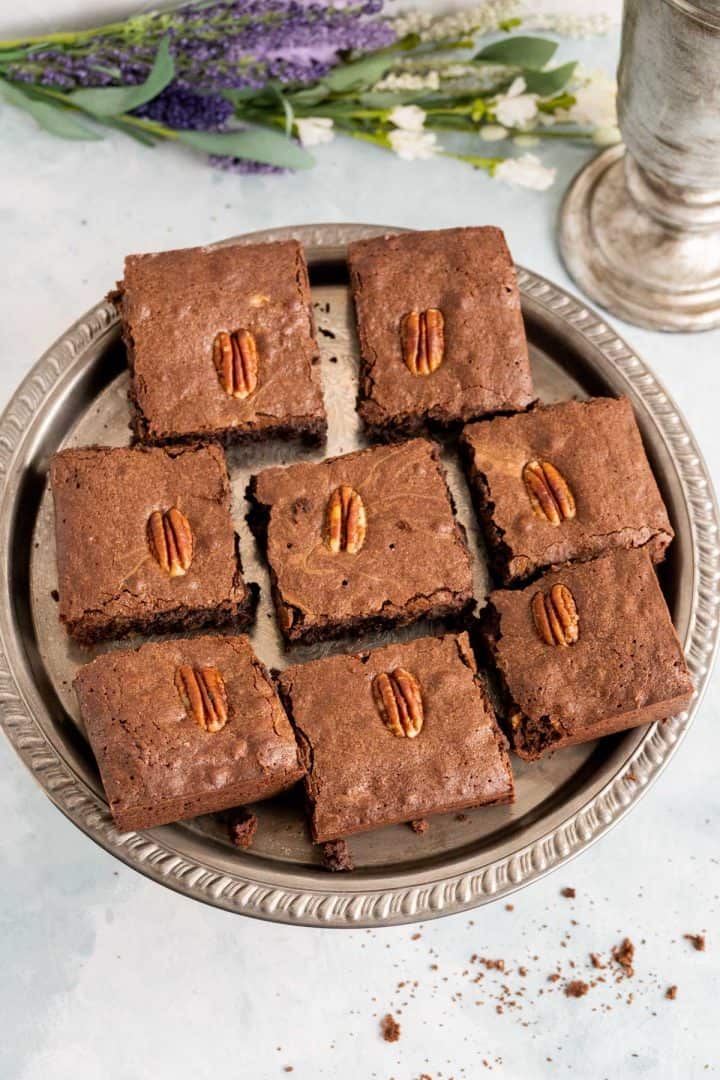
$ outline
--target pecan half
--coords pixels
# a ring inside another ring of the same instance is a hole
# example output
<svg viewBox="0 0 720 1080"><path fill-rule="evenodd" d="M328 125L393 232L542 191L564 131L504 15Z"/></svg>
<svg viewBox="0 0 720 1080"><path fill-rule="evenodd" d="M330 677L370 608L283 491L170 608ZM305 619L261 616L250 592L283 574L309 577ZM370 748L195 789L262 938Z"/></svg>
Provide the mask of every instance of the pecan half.
<svg viewBox="0 0 720 1080"><path fill-rule="evenodd" d="M256 389L258 378L258 353L254 336L249 330L242 328L229 333L223 330L216 335L213 345L213 361L222 387L227 394L238 399L245 399Z"/></svg>
<svg viewBox="0 0 720 1080"><path fill-rule="evenodd" d="M192 529L187 518L176 506L164 512L154 510L148 521L148 542L151 553L161 568L172 577L185 575L192 562L194 543Z"/></svg>
<svg viewBox="0 0 720 1080"><path fill-rule="evenodd" d="M430 308L422 312L412 311L402 317L400 325L400 333L403 357L405 364L414 375L428 375L437 370L444 358L444 316L438 308Z"/></svg>
<svg viewBox="0 0 720 1080"><path fill-rule="evenodd" d="M576 503L567 482L557 468L547 461L533 460L524 465L522 476L533 511L537 516L545 519L552 525L559 525L562 521L576 518Z"/></svg>
<svg viewBox="0 0 720 1080"><path fill-rule="evenodd" d="M548 645L568 646L578 641L579 633L579 617L572 593L566 585L560 583L553 585L549 593L536 592L532 599L531 607L536 629L541 639Z"/></svg>
<svg viewBox="0 0 720 1080"><path fill-rule="evenodd" d="M216 667L193 668L187 665L178 666L175 676L175 685L188 717L204 730L211 733L219 732L228 721L228 707L227 696L223 678Z"/></svg>
<svg viewBox="0 0 720 1080"><path fill-rule="evenodd" d="M404 668L396 668L390 673L379 673L373 680L372 687L375 704L382 719L388 729L395 736L413 738L420 733L424 720L424 711L421 690L417 679Z"/></svg>
<svg viewBox="0 0 720 1080"><path fill-rule="evenodd" d="M345 551L352 554L359 552L364 543L367 530L367 519L364 503L358 492L349 485L341 485L333 491L328 501L326 515L327 544L332 552Z"/></svg>

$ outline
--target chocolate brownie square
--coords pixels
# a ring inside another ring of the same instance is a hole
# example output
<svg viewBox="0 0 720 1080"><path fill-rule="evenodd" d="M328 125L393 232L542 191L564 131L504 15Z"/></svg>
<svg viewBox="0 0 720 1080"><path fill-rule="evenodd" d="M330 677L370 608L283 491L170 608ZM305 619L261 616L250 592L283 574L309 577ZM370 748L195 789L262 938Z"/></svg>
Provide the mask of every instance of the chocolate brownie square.
<svg viewBox="0 0 720 1080"><path fill-rule="evenodd" d="M134 632L149 632L233 623L239 628L251 623L254 612L256 587L244 583L237 539L232 522L229 480L224 454L217 446L202 448L93 448L64 450L54 456L49 469L54 499L60 618L73 638L85 644Z"/></svg>
<svg viewBox="0 0 720 1080"><path fill-rule="evenodd" d="M134 651L114 651L101 656L80 669L74 682L81 713L115 822L122 831L147 828L268 798L294 784L303 774L293 732L270 678L245 637L197 636L191 639L147 644Z"/></svg>
<svg viewBox="0 0 720 1080"><path fill-rule="evenodd" d="M681 648L647 550L617 550L592 561L550 571L533 584L518 590L492 591L484 617L487 639L503 686L509 730L514 749L522 759L534 760L553 750L670 717L687 708L694 691Z"/></svg>
<svg viewBox="0 0 720 1080"><path fill-rule="evenodd" d="M369 434L382 439L420 432L427 424L446 427L487 415L527 408L534 398L526 339L515 272L503 233L497 228L483 227L407 233L351 243L348 258L362 359L358 410Z"/></svg>
<svg viewBox="0 0 720 1080"><path fill-rule="evenodd" d="M127 256L123 280L113 298L121 318L132 376L130 396L136 408L135 428L140 440L156 444L203 439L239 442L259 439L301 437L312 443L324 442L326 427L306 263L300 243L289 241L280 243L200 248Z"/></svg>
<svg viewBox="0 0 720 1080"><path fill-rule="evenodd" d="M646 456L630 402L625 398L597 398L538 407L513 417L502 417L466 427L461 440L470 485L480 522L484 530L494 572L504 584L519 581L548 566L593 558L610 548L647 547L654 561L661 561L674 533Z"/></svg>
<svg viewBox="0 0 720 1080"><path fill-rule="evenodd" d="M353 655L340 655L285 669L280 678L280 691L299 740L302 759L307 767L306 790L311 810L311 825L314 841L322 842L395 823L414 820L436 813L512 801L515 791L506 746L480 678L466 633L438 638L425 637Z"/></svg>
<svg viewBox="0 0 720 1080"><path fill-rule="evenodd" d="M248 495L253 505L249 520L267 554L279 622L287 640L309 642L345 634L407 624L422 617L437 618L458 614L472 606L472 581L470 557L463 532L457 523L436 443L419 439L403 444L377 447L322 461L267 469L251 479Z"/></svg>

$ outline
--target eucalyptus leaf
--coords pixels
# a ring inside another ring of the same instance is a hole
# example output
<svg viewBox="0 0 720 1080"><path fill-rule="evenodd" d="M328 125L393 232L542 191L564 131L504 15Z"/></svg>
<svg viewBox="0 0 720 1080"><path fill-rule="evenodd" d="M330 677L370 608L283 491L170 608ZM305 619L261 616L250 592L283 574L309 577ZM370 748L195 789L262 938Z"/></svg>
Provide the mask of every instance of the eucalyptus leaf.
<svg viewBox="0 0 720 1080"><path fill-rule="evenodd" d="M249 101L262 100L265 94L265 90L260 90L253 88L244 88L240 89L227 89L221 91L221 95L235 105L242 104Z"/></svg>
<svg viewBox="0 0 720 1080"><path fill-rule="evenodd" d="M533 69L540 69L546 65L557 50L557 43L548 39L523 36L514 36L493 43L477 53L474 59L509 66Z"/></svg>
<svg viewBox="0 0 720 1080"><path fill-rule="evenodd" d="M342 93L357 89L361 90L371 87L381 79L392 66L395 61L396 55L395 50L385 50L366 56L335 68L321 80L322 84L334 93Z"/></svg>
<svg viewBox="0 0 720 1080"><path fill-rule="evenodd" d="M575 61L548 71L541 71L527 70L523 71L527 92L537 94L542 97L547 97L556 93L564 87L572 76L577 65Z"/></svg>
<svg viewBox="0 0 720 1080"><path fill-rule="evenodd" d="M288 98L293 105L303 107L312 107L326 100L330 95L330 91L325 85L320 84L287 94Z"/></svg>
<svg viewBox="0 0 720 1080"><path fill-rule="evenodd" d="M120 118L114 118L108 117L103 120L104 125L119 131L128 136L145 146L152 147L156 146L157 142L156 138L147 131L132 124Z"/></svg>
<svg viewBox="0 0 720 1080"><path fill-rule="evenodd" d="M81 88L70 92L67 96L69 101L86 111L99 117L116 116L129 112L141 106L157 96L173 80L175 65L169 50L169 40L166 36L161 42L148 78L141 85L94 88Z"/></svg>
<svg viewBox="0 0 720 1080"><path fill-rule="evenodd" d="M282 133L268 128L254 127L241 131L216 133L208 132L178 131L174 133L178 140L196 150L210 154L234 157L297 170L311 167L314 163L313 157L294 141Z"/></svg>
<svg viewBox="0 0 720 1080"><path fill-rule="evenodd" d="M60 137L81 140L100 140L104 137L98 132L87 126L75 113L60 105L56 105L30 96L14 85L0 78L0 92L9 103L28 112L35 120L40 127Z"/></svg>

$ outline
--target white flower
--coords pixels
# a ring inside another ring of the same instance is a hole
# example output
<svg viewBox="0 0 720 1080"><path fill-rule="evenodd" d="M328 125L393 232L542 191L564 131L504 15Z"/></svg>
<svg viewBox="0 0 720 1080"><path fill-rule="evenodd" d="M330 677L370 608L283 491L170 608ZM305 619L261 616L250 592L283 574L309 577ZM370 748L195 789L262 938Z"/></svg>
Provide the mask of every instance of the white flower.
<svg viewBox="0 0 720 1080"><path fill-rule="evenodd" d="M432 158L441 148L436 143L436 135L430 132L422 131L410 131L399 128L388 133L388 140L393 151L401 158L408 161Z"/></svg>
<svg viewBox="0 0 720 1080"><path fill-rule="evenodd" d="M415 105L407 105L405 106L397 106L392 109L388 116L389 121L398 128L410 132L418 132L423 129L426 117L426 112L421 108Z"/></svg>
<svg viewBox="0 0 720 1080"><path fill-rule="evenodd" d="M522 134L514 137L513 140L514 145L523 148L529 148L537 146L540 142L539 137L531 134Z"/></svg>
<svg viewBox="0 0 720 1080"><path fill-rule="evenodd" d="M523 127L531 122L536 116L538 111L536 94L525 94L526 84L522 77L516 77L505 94L499 95L494 99L494 111L498 123L506 127Z"/></svg>
<svg viewBox="0 0 720 1080"><path fill-rule="evenodd" d="M536 155L530 154L525 154L519 157L507 159L497 165L494 173L495 177L508 183L536 190L546 190L554 181L557 169L545 167Z"/></svg>
<svg viewBox="0 0 720 1080"><path fill-rule="evenodd" d="M440 86L440 79L439 72L434 69L422 74L416 74L411 72L389 73L372 88L378 91L417 91L426 90L437 91Z"/></svg>
<svg viewBox="0 0 720 1080"><path fill-rule="evenodd" d="M423 42L431 42L455 39L477 34L482 34L499 29L505 20L516 14L519 5L517 0L485 0L477 6L466 7L456 11L432 15L426 11L410 11L392 19L390 23L399 38L415 33L419 34Z"/></svg>
<svg viewBox="0 0 720 1080"><path fill-rule="evenodd" d="M570 110L570 119L579 124L602 128L617 127L616 99L617 89L616 82L603 72L599 72L590 76L586 85L580 87L574 91L575 103Z"/></svg>
<svg viewBox="0 0 720 1080"><path fill-rule="evenodd" d="M523 15L522 24L523 30L544 31L552 31L561 36L576 38L585 38L607 33L614 23L609 15L602 13L587 15L559 14L529 14Z"/></svg>
<svg viewBox="0 0 720 1080"><path fill-rule="evenodd" d="M294 122L297 133L302 146L308 147L331 142L334 138L333 119L324 117L308 117L304 118L296 118Z"/></svg>
<svg viewBox="0 0 720 1080"><path fill-rule="evenodd" d="M488 125L480 126L479 133L481 139L488 142L499 141L507 137L508 133L506 128L498 125Z"/></svg>
<svg viewBox="0 0 720 1080"><path fill-rule="evenodd" d="M619 128L615 126L609 127L600 127L595 130L592 135L593 142L597 145L603 147L614 145L620 142L622 138Z"/></svg>

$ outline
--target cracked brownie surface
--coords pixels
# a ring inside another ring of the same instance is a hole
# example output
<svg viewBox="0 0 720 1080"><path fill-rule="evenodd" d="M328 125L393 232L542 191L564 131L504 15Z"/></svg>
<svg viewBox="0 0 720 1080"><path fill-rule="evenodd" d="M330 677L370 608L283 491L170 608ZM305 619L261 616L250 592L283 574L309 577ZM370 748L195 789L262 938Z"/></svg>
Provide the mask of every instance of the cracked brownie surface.
<svg viewBox="0 0 720 1080"><path fill-rule="evenodd" d="M350 243L348 258L362 360L358 408L368 432L380 438L418 432L429 422L445 426L500 412L526 408L534 398L526 340L515 271L502 231L492 226L409 233ZM408 328L408 317L419 319L425 326Z"/></svg>
<svg viewBox="0 0 720 1080"><path fill-rule="evenodd" d="M609 549L647 546L654 561L661 561L674 533L646 456L629 399L599 398L536 407L525 413L470 425L463 432L461 443L477 513L484 530L495 572L505 584L520 580L548 566L593 558Z"/></svg>
<svg viewBox="0 0 720 1080"><path fill-rule="evenodd" d="M484 617L487 640L503 687L508 727L515 752L531 761L549 751L674 716L689 705L694 687L648 552L644 550L620 550L594 560L552 571L522 589L492 591ZM547 635L545 619L538 620L534 602L539 593L545 598L555 596L556 626L572 627L572 633ZM572 603L562 602L562 589L570 593Z"/></svg>
<svg viewBox="0 0 720 1080"><path fill-rule="evenodd" d="M225 458L219 447L204 448L96 448L63 450L52 458L50 476L54 500L59 592L59 615L71 636L84 643L129 633L233 622L240 627L252 621L255 589L244 582L231 515L230 489ZM187 539L177 528L175 537L166 535L173 519L190 529ZM181 558L168 558L167 542L172 552L179 542ZM157 521L160 534L159 541L151 531Z"/></svg>
<svg viewBox="0 0 720 1080"><path fill-rule="evenodd" d="M101 656L80 669L74 681L82 716L115 821L120 829L144 828L265 799L294 784L303 774L293 732L270 678L245 637L208 636L146 644L134 651L114 651ZM198 671L215 670L223 681L227 704L227 722L218 730L208 730L199 723L178 690L177 670L188 668Z"/></svg>
<svg viewBox="0 0 720 1080"><path fill-rule="evenodd" d="M307 769L306 784L314 840L321 842L394 823L416 820L429 814L509 801L513 799L513 782L505 739L498 727L465 633L419 638L405 644L394 644L364 653L337 656L287 668L279 678L280 690L300 742L301 757ZM374 691L377 678L399 669L410 673L419 686L422 699L423 724L414 738L395 735L378 707Z"/></svg>
<svg viewBox="0 0 720 1080"><path fill-rule="evenodd" d="M377 627L407 624L419 618L457 615L472 604L471 562L464 535L456 520L436 444L418 438L404 444L377 447L312 464L303 463L264 470L252 479L248 493L253 507L249 520L265 549L273 583L273 594L281 628L288 641L309 641ZM344 509L334 494L339 490L349 492Z"/></svg>
<svg viewBox="0 0 720 1080"><path fill-rule="evenodd" d="M122 320L132 378L130 395L136 409L136 432L144 442L163 443L202 438L233 442L275 437L301 436L315 443L324 440L326 428L307 268L301 245L295 241L277 243L199 248L127 256L123 278L112 298ZM219 335L235 339L235 378L223 369L221 357L223 342ZM248 348L240 348L245 338L253 355L252 377L248 380ZM243 386L237 384L244 365Z"/></svg>

